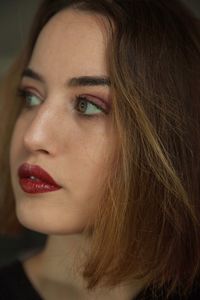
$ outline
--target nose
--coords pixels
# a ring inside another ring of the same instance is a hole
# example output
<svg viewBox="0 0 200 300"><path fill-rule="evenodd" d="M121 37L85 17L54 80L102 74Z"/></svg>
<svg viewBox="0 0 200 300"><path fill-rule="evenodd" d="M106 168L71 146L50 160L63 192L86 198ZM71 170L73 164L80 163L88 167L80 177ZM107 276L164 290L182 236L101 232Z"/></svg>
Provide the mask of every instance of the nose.
<svg viewBox="0 0 200 300"><path fill-rule="evenodd" d="M58 150L59 140L58 127L59 129L59 118L53 110L53 109L49 107L47 108L44 103L42 108L42 106L37 110L27 112L31 115L25 117L27 117L25 124L27 125L25 129L24 134L23 140L25 148L30 152L42 152L46 154L55 155Z"/></svg>

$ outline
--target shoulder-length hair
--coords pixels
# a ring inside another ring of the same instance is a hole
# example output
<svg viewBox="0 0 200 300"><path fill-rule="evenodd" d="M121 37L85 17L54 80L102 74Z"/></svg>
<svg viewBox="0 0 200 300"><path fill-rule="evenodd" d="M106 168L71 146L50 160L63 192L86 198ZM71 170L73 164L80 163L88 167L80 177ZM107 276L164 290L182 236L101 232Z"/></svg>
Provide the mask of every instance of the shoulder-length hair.
<svg viewBox="0 0 200 300"><path fill-rule="evenodd" d="M83 275L88 281L88 288L93 288L101 282L108 286L113 286L121 282L144 277L148 278L148 283L160 287L165 285L169 288L168 295L180 286L185 293L199 275L200 267L200 228L199 224L200 214L200 77L200 37L198 21L179 0L123 0L119 1L97 0L44 0L36 15L27 46L13 67L4 84L0 110L1 126L0 130L2 146L0 150L1 194L1 233L17 232L20 226L16 218L14 198L10 180L8 156L10 139L15 122L20 112L20 102L16 100L16 91L22 73L30 58L39 33L52 16L68 7L105 16L114 27L110 41L108 59L113 97L113 116L119 139L119 143L114 165L108 176L91 236L92 241L91 254L86 263Z"/></svg>

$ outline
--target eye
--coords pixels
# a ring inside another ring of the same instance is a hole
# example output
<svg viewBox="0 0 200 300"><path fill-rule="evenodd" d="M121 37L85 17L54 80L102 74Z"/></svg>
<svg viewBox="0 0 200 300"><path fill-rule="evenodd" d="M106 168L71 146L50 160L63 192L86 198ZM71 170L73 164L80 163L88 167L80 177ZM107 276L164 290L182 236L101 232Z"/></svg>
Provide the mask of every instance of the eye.
<svg viewBox="0 0 200 300"><path fill-rule="evenodd" d="M32 92L25 89L19 88L18 91L18 95L24 102L24 106L27 107L33 107L39 105L41 102L42 101L39 96L36 95Z"/></svg>
<svg viewBox="0 0 200 300"><path fill-rule="evenodd" d="M75 108L78 112L84 116L89 117L93 117L91 116L100 114L104 113L106 114L108 113L104 107L103 107L99 104L95 103L89 99L85 96L76 96L75 107Z"/></svg>

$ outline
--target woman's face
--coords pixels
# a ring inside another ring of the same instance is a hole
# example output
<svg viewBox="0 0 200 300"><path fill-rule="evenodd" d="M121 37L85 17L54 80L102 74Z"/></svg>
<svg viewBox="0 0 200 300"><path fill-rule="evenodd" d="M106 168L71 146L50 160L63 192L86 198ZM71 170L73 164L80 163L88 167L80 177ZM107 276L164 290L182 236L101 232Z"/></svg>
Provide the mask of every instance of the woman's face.
<svg viewBox="0 0 200 300"><path fill-rule="evenodd" d="M102 17L69 9L59 13L50 20L41 32L34 48L32 56L21 80L20 89L22 93L22 100L27 102L16 123L11 142L10 157L11 178L16 202L16 210L19 221L26 227L36 231L48 234L64 234L81 232L88 221L94 216L98 203L98 198L102 190L101 187L111 163L115 141L115 136L111 122L111 99L106 58L107 37L106 28L106 20ZM40 166L62 187L57 190L47 192L31 193L24 190L19 183L18 168L24 163Z"/></svg>

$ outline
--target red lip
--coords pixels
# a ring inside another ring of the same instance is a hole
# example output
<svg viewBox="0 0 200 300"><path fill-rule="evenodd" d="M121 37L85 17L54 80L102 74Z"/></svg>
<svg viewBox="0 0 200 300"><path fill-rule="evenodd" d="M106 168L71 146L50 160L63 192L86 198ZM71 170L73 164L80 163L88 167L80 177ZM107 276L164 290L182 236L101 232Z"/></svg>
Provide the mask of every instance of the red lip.
<svg viewBox="0 0 200 300"><path fill-rule="evenodd" d="M41 193L48 192L60 189L61 188L47 172L43 169L37 165L31 165L27 163L25 163L20 166L18 170L19 182L21 186L21 187L25 192L32 193ZM33 179L29 178L32 176L36 177Z"/></svg>

